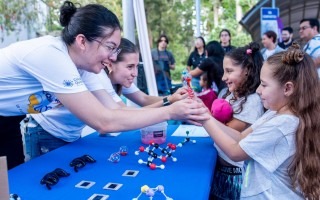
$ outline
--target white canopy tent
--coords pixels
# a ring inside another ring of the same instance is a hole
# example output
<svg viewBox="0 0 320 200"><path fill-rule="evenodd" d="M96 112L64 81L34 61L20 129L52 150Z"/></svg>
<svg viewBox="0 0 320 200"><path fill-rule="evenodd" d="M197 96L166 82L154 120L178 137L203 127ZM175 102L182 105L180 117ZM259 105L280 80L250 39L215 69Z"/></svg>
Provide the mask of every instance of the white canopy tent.
<svg viewBox="0 0 320 200"><path fill-rule="evenodd" d="M136 24L138 35L140 51L142 57L145 74L148 90L149 95L158 96L158 93L155 78L152 58L151 53L146 20L144 4L144 0L122 0L123 10L123 19L124 37L130 40L130 41L135 42L135 29L134 24Z"/></svg>
<svg viewBox="0 0 320 200"><path fill-rule="evenodd" d="M151 54L149 39L145 13L144 0L122 0L123 12L123 21L124 37L135 43L135 24L136 24L138 35L140 50L142 58L149 95L158 96L157 86L155 79L153 63L152 59ZM200 37L200 4L201 0L194 0L196 7L196 12L197 30L196 35Z"/></svg>

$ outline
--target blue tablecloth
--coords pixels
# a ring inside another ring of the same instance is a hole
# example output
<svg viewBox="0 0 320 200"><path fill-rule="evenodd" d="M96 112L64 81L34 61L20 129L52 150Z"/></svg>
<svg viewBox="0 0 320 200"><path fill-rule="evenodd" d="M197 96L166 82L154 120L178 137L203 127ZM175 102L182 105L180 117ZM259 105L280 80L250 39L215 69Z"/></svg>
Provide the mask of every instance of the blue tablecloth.
<svg viewBox="0 0 320 200"><path fill-rule="evenodd" d="M108 194L110 199L122 200L136 198L140 194L140 189L143 185L147 185L152 188L160 185L164 185L166 195L176 200L207 200L209 194L211 181L216 160L217 153L210 138L191 138L197 140L197 144L187 143L181 148L177 149L174 155L178 160L174 163L170 158L165 164L165 169L150 170L146 165L137 164L139 159L147 160L147 153L141 153L138 156L133 153L141 146L146 146L141 143L140 134L140 130L120 133L122 134L116 137L100 137L96 132L79 140L30 161L13 169L8 171L10 193L18 194L22 200L61 200L65 199L72 200L86 200L93 194ZM57 168L61 168L72 174L68 177L62 177L56 185L52 186L51 191L39 182L45 174L52 171ZM76 173L68 164L75 158L85 154L92 156L97 162L92 164L88 163ZM108 162L109 155L120 150L118 149L123 145L128 147L128 156L121 156L121 160L117 163ZM184 140L184 137L172 137L171 135L178 126L173 125L168 125L168 132L167 141L176 144ZM76 184L83 180L96 182L90 189L84 189L75 187ZM108 182L119 183L123 184L119 190L115 191L102 189ZM126 177L121 175L127 170L139 170L137 177ZM161 193L157 192L153 199L165 199ZM142 195L139 199L149 199L146 195ZM158 159L154 161L157 165L162 163Z"/></svg>

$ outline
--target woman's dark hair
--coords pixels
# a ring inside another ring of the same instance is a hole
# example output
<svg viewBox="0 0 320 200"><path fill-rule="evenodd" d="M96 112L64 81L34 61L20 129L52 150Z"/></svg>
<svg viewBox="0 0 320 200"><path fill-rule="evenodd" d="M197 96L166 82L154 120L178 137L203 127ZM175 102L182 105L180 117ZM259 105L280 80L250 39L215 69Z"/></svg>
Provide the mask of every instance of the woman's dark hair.
<svg viewBox="0 0 320 200"><path fill-rule="evenodd" d="M270 30L266 32L262 35L265 35L269 38L271 39L272 38L273 43L276 43L277 38L277 34L273 31Z"/></svg>
<svg viewBox="0 0 320 200"><path fill-rule="evenodd" d="M101 5L97 4L89 4L83 7L80 6L76 7L75 4L69 1L65 1L60 8L60 24L64 27L61 34L63 40L67 45L71 45L75 41L75 37L79 34L83 34L89 41L99 37L110 37L116 29L121 29L120 23L116 15L105 7ZM113 30L106 35L105 34L106 28Z"/></svg>
<svg viewBox="0 0 320 200"><path fill-rule="evenodd" d="M224 50L221 45L218 41L211 41L207 44L206 49L208 58L209 57L215 57L219 56L217 57L221 57L223 58L225 54Z"/></svg>
<svg viewBox="0 0 320 200"><path fill-rule="evenodd" d="M121 50L119 54L117 56L117 60L113 62L115 63L123 61L125 56L127 55L125 54L134 53L139 53L139 48L133 43L129 40L125 38L121 38L121 41L119 47Z"/></svg>
<svg viewBox="0 0 320 200"><path fill-rule="evenodd" d="M210 67L208 71L206 72L207 74L207 88L211 88L213 83L214 82L218 88L219 92L224 86L222 82L223 71L222 66L223 65L219 65L216 61L211 58L206 58L211 61L209 62L211 66Z"/></svg>
<svg viewBox="0 0 320 200"><path fill-rule="evenodd" d="M242 111L243 105L246 101L249 95L255 93L260 83L260 74L261 68L263 64L263 58L259 50L259 44L255 42L251 42L250 44L243 47L236 48L227 53L226 53L225 57L230 58L233 65L238 66L242 68L247 70L247 74L245 80L243 80L242 84L235 92L235 96L239 98L244 97L240 104L239 108L234 111L234 113L239 113ZM229 90L222 98L226 98L230 94ZM236 101L236 99L232 99L231 102Z"/></svg>
<svg viewBox="0 0 320 200"><path fill-rule="evenodd" d="M203 44L204 51L206 48L206 44L204 38L201 36L200 36L195 39L199 39L202 40ZM197 52L198 52L198 50L195 46L194 51Z"/></svg>
<svg viewBox="0 0 320 200"><path fill-rule="evenodd" d="M124 61L125 58L127 54L134 53L139 53L139 48L133 43L129 40L125 38L121 38L121 43L120 41L119 49L121 49L120 53L117 56L117 60L115 61L113 61L113 63L117 63L123 61ZM116 84L115 87L116 93L119 95L121 95L122 87L120 84ZM108 75L109 73L109 71L107 67L105 67L105 70Z"/></svg>
<svg viewBox="0 0 320 200"><path fill-rule="evenodd" d="M208 72L203 72L200 77L201 77L203 81L206 81L206 88L211 88L212 82L212 80L210 84L209 81L210 81L208 76Z"/></svg>
<svg viewBox="0 0 320 200"><path fill-rule="evenodd" d="M167 36L168 35L162 34L161 34L158 39L157 42L158 46L159 44L160 43L162 38L165 38L167 44L169 44L169 40Z"/></svg>
<svg viewBox="0 0 320 200"><path fill-rule="evenodd" d="M219 34L219 39L221 36L222 32L227 32L230 38L229 43L230 47L231 45L231 32L227 29L222 29ZM220 42L221 44L221 41Z"/></svg>
<svg viewBox="0 0 320 200"><path fill-rule="evenodd" d="M225 53L219 42L215 41L211 41L206 45L206 49L208 57L200 64L203 68L207 69L208 84L212 85L212 82L215 82L219 90L221 90L226 85L222 82L223 70L223 58Z"/></svg>

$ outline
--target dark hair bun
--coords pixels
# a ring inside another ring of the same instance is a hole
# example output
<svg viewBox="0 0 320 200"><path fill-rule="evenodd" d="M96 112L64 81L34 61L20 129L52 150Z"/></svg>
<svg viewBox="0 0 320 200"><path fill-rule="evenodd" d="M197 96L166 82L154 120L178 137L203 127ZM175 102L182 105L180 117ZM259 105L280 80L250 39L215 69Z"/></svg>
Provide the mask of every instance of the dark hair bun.
<svg viewBox="0 0 320 200"><path fill-rule="evenodd" d="M286 64L292 65L300 63L304 58L304 53L300 48L300 46L296 43L294 42L282 56L282 61L285 65Z"/></svg>
<svg viewBox="0 0 320 200"><path fill-rule="evenodd" d="M253 53L255 53L259 51L260 49L260 47L258 43L256 42L253 42L249 43L248 47L249 45L249 49L251 49Z"/></svg>
<svg viewBox="0 0 320 200"><path fill-rule="evenodd" d="M69 23L71 19L71 18L77 10L76 6L71 2L69 1L65 1L61 7L60 8L60 22L61 26L66 27Z"/></svg>

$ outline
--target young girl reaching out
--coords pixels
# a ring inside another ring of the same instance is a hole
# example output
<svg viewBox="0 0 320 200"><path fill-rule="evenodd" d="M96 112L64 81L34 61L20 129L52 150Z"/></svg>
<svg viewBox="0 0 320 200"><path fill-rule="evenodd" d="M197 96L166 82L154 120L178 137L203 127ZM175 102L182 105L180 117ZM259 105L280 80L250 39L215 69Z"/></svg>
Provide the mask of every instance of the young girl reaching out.
<svg viewBox="0 0 320 200"><path fill-rule="evenodd" d="M259 85L260 81L259 77L261 68L263 63L263 58L259 51L259 45L256 43L251 43L245 46L234 49L226 54L223 61L223 65L224 73L222 79L226 84L227 88L221 91L219 97L224 99L232 105L233 117L225 124L229 127L238 131L243 131L252 124L260 117L264 114L264 109L260 98L258 94L256 94L256 90ZM211 195L210 199L239 199L240 195L242 179L242 172L243 162L235 162L228 157L217 145L216 146L218 153L217 166L216 164L215 173L212 185ZM214 110L219 109L213 106L217 105L214 103L211 111L215 114ZM218 120L220 116L216 116Z"/></svg>
<svg viewBox="0 0 320 200"><path fill-rule="evenodd" d="M200 77L199 85L201 86L202 90L201 92L197 94L197 97L201 99L206 106L207 106L210 111L213 102L217 97L217 95L212 88L212 84L213 80L209 77L207 72L204 72Z"/></svg>
<svg viewBox="0 0 320 200"><path fill-rule="evenodd" d="M241 192L241 198L246 199L319 199L320 195L320 161L319 157L320 153L319 145L320 141L320 126L319 122L320 104L320 92L319 81L316 69L312 60L308 55L303 53L296 43L286 51L278 53L268 58L263 65L261 72L261 83L257 90L263 102L264 108L270 109L249 128L242 132L237 131L222 124L212 117L202 123L204 127L218 146L234 161L245 161L245 165L244 180Z"/></svg>

